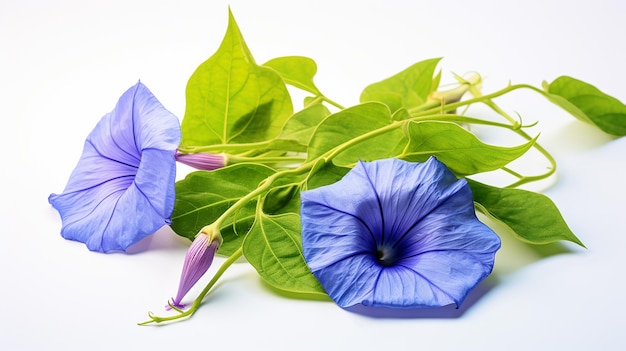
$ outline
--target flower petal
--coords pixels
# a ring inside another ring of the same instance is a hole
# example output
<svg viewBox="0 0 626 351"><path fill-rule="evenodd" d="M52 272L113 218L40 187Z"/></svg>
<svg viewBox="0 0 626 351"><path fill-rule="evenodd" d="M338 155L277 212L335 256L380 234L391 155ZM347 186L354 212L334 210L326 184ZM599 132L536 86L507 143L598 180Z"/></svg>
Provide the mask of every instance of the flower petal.
<svg viewBox="0 0 626 351"><path fill-rule="evenodd" d="M175 160L174 153L180 140L180 126L177 118L163 107L150 91L139 81L135 86L126 91L119 100L114 110L103 117L86 139L82 155L62 194L50 194L49 201L59 212L63 222L61 233L64 238L84 242L90 250L105 252L125 249L169 222L174 203Z"/></svg>
<svg viewBox="0 0 626 351"><path fill-rule="evenodd" d="M431 157L426 163L413 163L392 159L357 164L343 179L334 184L301 193L302 202L303 254L312 271L332 298L342 307L364 304L369 306L408 307L442 306L453 303L460 305L468 292L491 272L500 241L496 234L476 218L471 192L465 180L458 180L442 163Z"/></svg>

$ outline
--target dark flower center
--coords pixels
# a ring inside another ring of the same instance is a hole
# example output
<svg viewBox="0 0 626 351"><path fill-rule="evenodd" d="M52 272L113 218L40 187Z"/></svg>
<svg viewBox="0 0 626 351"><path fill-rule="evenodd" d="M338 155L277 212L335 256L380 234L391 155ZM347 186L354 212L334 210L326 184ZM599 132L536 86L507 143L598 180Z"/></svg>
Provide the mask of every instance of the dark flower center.
<svg viewBox="0 0 626 351"><path fill-rule="evenodd" d="M395 254L395 250L389 247L377 247L376 254L377 259L378 263L379 263L384 266L390 266L394 264L397 260L397 258Z"/></svg>

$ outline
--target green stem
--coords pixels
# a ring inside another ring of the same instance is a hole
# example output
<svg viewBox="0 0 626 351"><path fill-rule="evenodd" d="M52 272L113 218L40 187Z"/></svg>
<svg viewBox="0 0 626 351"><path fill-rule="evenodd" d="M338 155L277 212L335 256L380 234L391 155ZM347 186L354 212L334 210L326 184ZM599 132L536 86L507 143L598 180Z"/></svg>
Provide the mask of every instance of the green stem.
<svg viewBox="0 0 626 351"><path fill-rule="evenodd" d="M519 124L512 126L508 124L504 124L475 118L451 114L436 114L434 115L413 117L405 120L394 121L390 124L363 134L348 141L336 146L319 157L329 160L336 156L347 149L359 143L378 135L386 133L396 128L399 128L404 126L410 122L429 121L443 121L465 123L479 124L492 126L510 129L516 131L520 128Z"/></svg>
<svg viewBox="0 0 626 351"><path fill-rule="evenodd" d="M549 170L541 174L532 176L522 176L517 174L517 173L507 169L502 169L519 178L517 181L506 186L506 188L513 188L518 187L524 184L545 179L555 173L557 168L556 160L554 158L547 150L537 143L533 143L533 147L543 155L547 159L550 164ZM533 140L530 136L521 129L518 129L514 131L524 138L528 140Z"/></svg>
<svg viewBox="0 0 626 351"><path fill-rule="evenodd" d="M424 116L448 111L452 111L460 107L482 102L496 98L515 90L522 89L529 89L539 93L545 96L545 92L531 85L525 84L517 84L513 85L510 85L498 91L492 93L453 103L442 105L438 104L434 107L430 108L425 104L412 108L408 109L409 114L413 117Z"/></svg>
<svg viewBox="0 0 626 351"><path fill-rule="evenodd" d="M341 110L345 109L345 107L334 101L330 99L323 95L321 95L322 100L332 105Z"/></svg>
<svg viewBox="0 0 626 351"><path fill-rule="evenodd" d="M519 126L520 124L518 121L513 118L490 99L481 102L483 103L489 107L497 113L502 116L510 123L514 126Z"/></svg>
<svg viewBox="0 0 626 351"><path fill-rule="evenodd" d="M269 146L272 142L272 139L267 141L248 143L224 144L216 144L204 146L194 146L180 147L179 151L183 153L197 153L201 152L214 153L221 153L227 151L234 151L240 153L244 151L251 150L255 150L262 149Z"/></svg>
<svg viewBox="0 0 626 351"><path fill-rule="evenodd" d="M306 160L306 157L300 156L264 156L250 157L234 155L228 155L228 164L232 164L249 162L262 163L266 164L271 163L300 163Z"/></svg>
<svg viewBox="0 0 626 351"><path fill-rule="evenodd" d="M370 138L378 135L383 134L394 129L402 126L406 124L408 120L401 121L395 121L388 125L382 127L360 135L343 143L336 146L318 158L321 158L326 160L330 160L345 150L353 146Z"/></svg>
<svg viewBox="0 0 626 351"><path fill-rule="evenodd" d="M281 170L273 174L260 183L260 185L252 191L242 197L219 216L210 226L215 226L219 229L221 227L223 222L230 216L238 211L240 207L244 205L249 201L262 194L269 189L276 179L289 174L295 174L293 175L301 174L311 169L315 163L313 162L306 162L297 167L297 168Z"/></svg>
<svg viewBox="0 0 626 351"><path fill-rule="evenodd" d="M480 125L484 125L503 128L512 130L516 130L524 126L518 125L520 124L514 125L506 124L477 118L469 117L461 115L447 113L447 114L436 115L422 116L408 119L411 121L417 122L424 121L443 121L459 123L475 124Z"/></svg>
<svg viewBox="0 0 626 351"><path fill-rule="evenodd" d="M460 107L468 106L475 103L483 103L505 118L511 125L509 128L527 140L533 139L522 130L520 123L509 115L493 102L494 99L515 90L522 89L529 89L547 98L548 96L546 92L534 86L526 84L516 84L510 85L498 91L466 100L458 102L430 108L425 108L426 104L409 110L410 115L415 119L419 117L424 117L424 119L430 119L433 113L440 112L453 111ZM552 155L544 148L540 144L536 143L532 146L543 155L550 163L550 168L547 172L533 176L523 176L518 173L506 168L502 169L520 179L506 187L513 188L527 183L544 179L555 173L556 169L556 162ZM480 122L480 120L468 120L467 123L482 124L486 124L503 127L505 125Z"/></svg>
<svg viewBox="0 0 626 351"><path fill-rule="evenodd" d="M225 260L213 277L194 301L190 308L185 311L175 309L181 313L176 315L167 317L160 317L153 314L149 313L150 320L143 322L137 324L141 325L145 325L153 323L159 323L191 317L198 309L201 305L203 300L226 270L242 256L243 251L241 247ZM173 309L175 307L170 304Z"/></svg>

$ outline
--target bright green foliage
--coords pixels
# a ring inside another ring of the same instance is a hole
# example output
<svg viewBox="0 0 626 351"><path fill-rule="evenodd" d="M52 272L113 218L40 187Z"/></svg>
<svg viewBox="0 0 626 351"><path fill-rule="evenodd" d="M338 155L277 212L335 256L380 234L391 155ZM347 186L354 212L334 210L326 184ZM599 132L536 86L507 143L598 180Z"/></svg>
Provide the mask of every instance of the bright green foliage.
<svg viewBox="0 0 626 351"><path fill-rule="evenodd" d="M397 74L384 80L370 85L364 89L359 100L363 102L376 101L384 103L394 112L401 108L410 108L424 104L427 100L429 94L437 89L440 78L439 74L435 75L435 70L440 59L436 58L423 61L417 63Z"/></svg>
<svg viewBox="0 0 626 351"><path fill-rule="evenodd" d="M393 157L399 154L406 142L405 134L398 128L391 128L383 132L376 132L382 128L388 128L393 123L388 107L380 103L372 102L358 105L338 112L324 119L314 132L308 147L308 161L319 157L341 145L346 145L333 161L338 165L352 165L360 159L366 161L381 158Z"/></svg>
<svg viewBox="0 0 626 351"><path fill-rule="evenodd" d="M473 134L456 123L433 121L429 122L411 122L408 126L408 132L410 141L408 146L401 157L407 161L420 162L426 161L430 156L435 156L458 176L463 176L500 169L524 154L534 145L534 140L515 147L505 147L489 145L482 142Z"/></svg>
<svg viewBox="0 0 626 351"><path fill-rule="evenodd" d="M273 186L266 194L263 200L262 209L264 213L274 215L286 213L292 213L299 214L300 210L300 193L302 182L303 182L302 177L287 178L287 177L276 182Z"/></svg>
<svg viewBox="0 0 626 351"><path fill-rule="evenodd" d="M194 172L178 183L172 227L178 234L191 239L205 226L214 225L220 228L224 241L218 253L231 256L216 276L220 276L242 253L269 285L283 292L303 296L324 296L324 292L308 268L302 255L299 208L301 191L333 183L342 178L358 160L369 161L393 156L418 163L434 155L460 177L500 170L519 179L508 187L500 188L469 180L477 209L509 228L518 239L535 244L565 240L583 245L568 227L554 203L544 195L514 188L522 184L546 178L555 172L556 162L525 130L526 126L508 114L495 103L494 99L519 89L530 89L544 96L576 117L614 135L626 135L626 105L590 85L570 77L561 77L541 89L525 84L511 85L490 94L482 94L473 82L461 82L453 99L445 100L446 91L437 91L442 73L436 71L440 58L421 61L391 77L370 85L363 90L359 104L346 108L324 96L312 81L318 69L314 61L306 57L290 56L270 60L262 66L257 66L231 13L227 32L217 52L198 67L189 80L187 88L187 108L182 124L182 150L192 152L225 152L233 165L211 172ZM510 147L486 144L459 123L473 124L514 134L523 141ZM529 149L536 149L550 163L544 174L532 175L509 168L512 161L524 156ZM286 83L313 94L305 99L305 108L294 114ZM502 117L501 123L483 116L465 115L466 108L474 104L484 104ZM469 90L474 97L464 100L460 95ZM340 110L331 115L326 103ZM444 98L429 101L435 91Z"/></svg>
<svg viewBox="0 0 626 351"><path fill-rule="evenodd" d="M280 140L290 140L296 142L301 148L291 151L306 151L312 135L317 127L331 112L322 104L313 104L294 114L286 123L281 133L277 139Z"/></svg>
<svg viewBox="0 0 626 351"><path fill-rule="evenodd" d="M217 52L198 67L189 80L186 91L187 105L182 124L182 138L181 145L185 147L235 143L246 143L270 140L279 134L285 121L293 112L290 96L282 79L274 70L256 64L231 13L227 32Z"/></svg>
<svg viewBox="0 0 626 351"><path fill-rule="evenodd" d="M547 92L546 96L553 102L564 109L576 118L596 126L605 132L613 135L622 136L626 135L626 105L614 98L602 92L592 85L568 76L561 76L549 84L544 82L544 88Z"/></svg>
<svg viewBox="0 0 626 351"><path fill-rule="evenodd" d="M212 172L199 171L191 173L183 180L176 183L176 198L171 227L178 234L192 240L199 231L205 226L212 223L226 210L257 187L261 181L274 174L275 170L263 165L253 164L239 164L220 169ZM219 250L219 254L228 255L241 246L244 237L254 221L256 203L252 201L241 208L228 220L224 222L220 229L224 241Z"/></svg>
<svg viewBox="0 0 626 351"><path fill-rule="evenodd" d="M279 290L289 293L294 293L304 295L326 295L320 284L312 274L303 257L300 233L300 216L292 213L273 216L260 212L252 229L243 244L244 255L255 268L264 281Z"/></svg>
<svg viewBox="0 0 626 351"><path fill-rule="evenodd" d="M506 225L520 240L534 244L545 244L562 240L566 240L584 246L580 240L572 233L555 204L546 195L520 189L500 188L486 185L472 180L468 180L478 209L489 217Z"/></svg>
<svg viewBox="0 0 626 351"><path fill-rule="evenodd" d="M311 172L311 176L308 177L304 190L309 190L334 183L338 181L346 175L351 168L345 167L337 166L332 162L328 162L326 163L319 163L319 167L318 167L316 172Z"/></svg>
<svg viewBox="0 0 626 351"><path fill-rule="evenodd" d="M322 94L312 81L317 71L317 66L314 60L301 56L287 56L273 59L262 65L274 69L282 76L286 83L311 93L317 96L321 96Z"/></svg>

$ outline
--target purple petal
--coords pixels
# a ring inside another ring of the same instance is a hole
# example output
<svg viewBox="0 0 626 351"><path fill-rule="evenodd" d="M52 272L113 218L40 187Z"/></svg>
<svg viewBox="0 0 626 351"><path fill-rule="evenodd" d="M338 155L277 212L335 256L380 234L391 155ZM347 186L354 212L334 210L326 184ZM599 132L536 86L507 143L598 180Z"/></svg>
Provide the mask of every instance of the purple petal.
<svg viewBox="0 0 626 351"><path fill-rule="evenodd" d="M62 194L50 194L49 201L59 212L63 222L61 233L64 238L84 242L90 250L104 252L125 249L169 222L174 203L175 160L174 153L180 140L180 126L177 118L163 107L147 88L139 82L121 96L114 110L103 117L86 139L83 152Z"/></svg>
<svg viewBox="0 0 626 351"><path fill-rule="evenodd" d="M391 307L412 307L441 306L453 303L460 305L468 292L491 272L500 241L496 234L476 219L471 192L465 180L459 180L440 162L433 158L423 163L412 163L391 159L359 164L337 183L302 193L303 254L314 274L331 297L343 308L357 304Z"/></svg>
<svg viewBox="0 0 626 351"><path fill-rule="evenodd" d="M183 154L177 151L176 150L175 156L177 161L200 170L206 170L208 171L218 169L224 167L226 163L224 155L218 154L213 154L201 152L202 153L188 154Z"/></svg>
<svg viewBox="0 0 626 351"><path fill-rule="evenodd" d="M189 291L206 272L210 267L213 261L215 253L221 243L221 239L217 240L212 240L206 233L199 233L194 240L187 252L183 266L178 291L176 297L172 300L172 304L178 308L185 308L181 302L184 297Z"/></svg>

